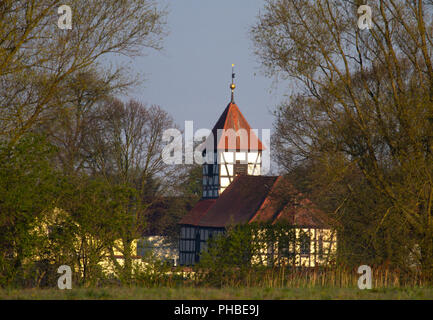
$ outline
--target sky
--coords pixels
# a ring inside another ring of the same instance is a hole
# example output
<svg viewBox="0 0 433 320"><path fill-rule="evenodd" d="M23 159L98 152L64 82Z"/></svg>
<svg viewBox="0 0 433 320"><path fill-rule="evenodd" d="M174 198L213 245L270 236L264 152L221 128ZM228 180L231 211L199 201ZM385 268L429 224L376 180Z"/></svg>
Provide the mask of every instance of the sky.
<svg viewBox="0 0 433 320"><path fill-rule="evenodd" d="M145 77L145 81L132 92L132 97L144 103L158 105L171 114L178 126L183 130L185 121L194 120L194 131L201 128L212 128L230 100L231 65L235 63L236 82L235 101L253 129L272 129L273 117L270 112L283 98L283 91L280 84L277 88L272 79L267 78L262 74L259 62L253 53L253 45L248 31L256 21L259 10L264 7L264 0L162 0L161 3L168 5L169 12L167 19L169 35L164 39L162 52L146 50L146 56L133 58L132 69Z"/></svg>

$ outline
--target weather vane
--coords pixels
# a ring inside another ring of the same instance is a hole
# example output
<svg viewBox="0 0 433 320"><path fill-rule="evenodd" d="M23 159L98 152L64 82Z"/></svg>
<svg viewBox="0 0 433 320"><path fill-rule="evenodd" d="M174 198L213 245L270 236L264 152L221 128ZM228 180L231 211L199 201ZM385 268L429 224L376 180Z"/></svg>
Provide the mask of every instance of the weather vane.
<svg viewBox="0 0 433 320"><path fill-rule="evenodd" d="M235 86L234 81L235 76L234 69L234 64L232 64L232 82L230 86L231 92L231 103L234 103L234 89L236 88L236 84Z"/></svg>

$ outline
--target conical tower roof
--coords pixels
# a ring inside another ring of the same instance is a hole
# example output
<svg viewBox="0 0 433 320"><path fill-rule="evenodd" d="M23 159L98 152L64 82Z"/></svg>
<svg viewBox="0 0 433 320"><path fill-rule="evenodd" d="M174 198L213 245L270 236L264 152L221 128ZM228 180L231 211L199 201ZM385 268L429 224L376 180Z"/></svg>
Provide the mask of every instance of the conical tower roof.
<svg viewBox="0 0 433 320"><path fill-rule="evenodd" d="M230 102L216 123L212 131L214 139L214 146L215 150L261 151L265 149L261 141L254 132L236 104L234 102ZM242 138L230 139L230 129L240 136Z"/></svg>

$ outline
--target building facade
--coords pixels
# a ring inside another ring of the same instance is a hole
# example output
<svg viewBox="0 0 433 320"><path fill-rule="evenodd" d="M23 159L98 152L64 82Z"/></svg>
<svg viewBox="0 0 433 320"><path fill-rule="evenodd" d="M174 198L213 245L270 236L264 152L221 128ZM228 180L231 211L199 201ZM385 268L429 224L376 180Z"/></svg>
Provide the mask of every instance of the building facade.
<svg viewBox="0 0 433 320"><path fill-rule="evenodd" d="M328 262L330 254L336 251L336 234L332 230L325 214L316 208L310 201L294 190L293 186L283 177L263 176L261 174L263 144L249 125L233 98L234 84L231 83L232 98L213 128L210 142L202 153L207 156L207 162L203 164L203 191L202 198L180 222L179 264L186 266L193 265L199 262L201 252L207 249L207 244L209 239L226 231L229 225L259 223L271 225L280 223L286 225L293 237L292 243L263 243L263 252L255 258L261 261L266 260L267 264L284 261L288 264L298 266L317 266Z"/></svg>

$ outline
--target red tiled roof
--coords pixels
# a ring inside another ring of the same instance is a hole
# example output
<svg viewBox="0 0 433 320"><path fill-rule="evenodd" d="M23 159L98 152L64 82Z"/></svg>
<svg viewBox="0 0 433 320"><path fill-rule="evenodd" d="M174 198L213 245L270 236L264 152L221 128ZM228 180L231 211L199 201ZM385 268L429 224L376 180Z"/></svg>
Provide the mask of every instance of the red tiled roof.
<svg viewBox="0 0 433 320"><path fill-rule="evenodd" d="M298 226L303 226L313 228L323 228L329 225L327 216L320 210L316 208L314 204L295 189L291 183L286 179L280 176L260 208L250 222L272 222L272 224L283 222Z"/></svg>
<svg viewBox="0 0 433 320"><path fill-rule="evenodd" d="M273 222L273 224L280 222L286 222L293 225L315 228L324 228L328 226L328 219L320 209L319 211L309 199L302 199L299 204L289 203L285 206L283 210L279 213Z"/></svg>
<svg viewBox="0 0 433 320"><path fill-rule="evenodd" d="M280 176L279 176L270 190L262 204L253 217L250 222L267 222L272 221L276 218L278 214L286 204L289 198L293 198L294 195L296 195L296 191L293 187L287 180Z"/></svg>
<svg viewBox="0 0 433 320"><path fill-rule="evenodd" d="M199 220L198 226L223 227L233 224L237 224L248 223L260 207L278 177L260 176L250 176L246 175L236 177L232 183L228 187L220 196L210 210Z"/></svg>
<svg viewBox="0 0 433 320"><path fill-rule="evenodd" d="M239 150L260 151L265 149L265 148L260 140L254 132L240 111L237 105L233 103L229 103L212 130L212 132L214 139L214 150ZM230 133L230 129L234 130L234 133L241 135L245 134L244 139L229 139ZM221 137L218 137L218 130L225 130L220 132Z"/></svg>
<svg viewBox="0 0 433 320"><path fill-rule="evenodd" d="M283 222L302 227L319 228L329 228L329 221L326 215L314 206L310 200L306 199L283 177L256 176L238 176L220 196L219 198L210 200L203 200L198 203L185 218L181 220L180 224L191 224L196 226L221 228L226 227L232 224L240 224L257 222L270 223L274 223ZM212 205L204 206L205 201L213 201Z"/></svg>
<svg viewBox="0 0 433 320"><path fill-rule="evenodd" d="M204 200L201 200L190 210L188 214L183 217L180 221L179 224L192 225L196 225L200 220L203 216L211 207L216 201L216 199L208 199Z"/></svg>

